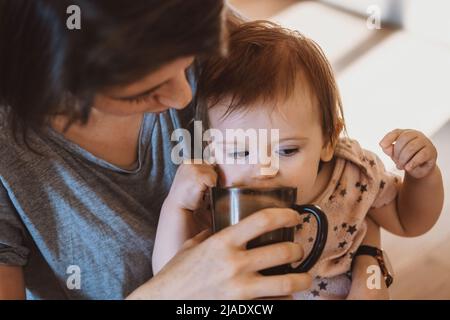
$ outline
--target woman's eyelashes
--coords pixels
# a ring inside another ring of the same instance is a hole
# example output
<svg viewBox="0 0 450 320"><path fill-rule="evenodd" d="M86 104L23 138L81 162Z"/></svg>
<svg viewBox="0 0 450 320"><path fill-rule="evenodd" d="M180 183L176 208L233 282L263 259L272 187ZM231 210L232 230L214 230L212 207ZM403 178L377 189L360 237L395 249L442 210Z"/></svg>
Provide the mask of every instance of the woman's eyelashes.
<svg viewBox="0 0 450 320"><path fill-rule="evenodd" d="M152 97L153 93L151 93L138 97L129 99L125 99L126 102L134 104L138 104L148 102Z"/></svg>
<svg viewBox="0 0 450 320"><path fill-rule="evenodd" d="M128 99L123 99L127 102L135 104L144 103L145 103L152 99L155 93L160 88L167 82L166 80L166 82L158 86L153 90L147 93L137 97ZM192 67L193 63L192 63L184 70L186 79L188 79L188 73L190 68Z"/></svg>

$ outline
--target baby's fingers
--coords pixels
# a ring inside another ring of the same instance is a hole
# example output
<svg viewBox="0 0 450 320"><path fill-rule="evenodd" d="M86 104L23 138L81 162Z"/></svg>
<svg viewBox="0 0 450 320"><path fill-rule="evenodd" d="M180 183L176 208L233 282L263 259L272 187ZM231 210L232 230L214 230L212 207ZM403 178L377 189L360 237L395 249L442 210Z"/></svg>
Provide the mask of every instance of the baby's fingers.
<svg viewBox="0 0 450 320"><path fill-rule="evenodd" d="M393 152L391 156L391 157L397 165L399 165L400 157L404 149L407 145L418 137L418 135L416 131L410 130L404 130L400 135L396 141L393 147Z"/></svg>
<svg viewBox="0 0 450 320"><path fill-rule="evenodd" d="M209 167L204 167L200 170L198 178L200 183L205 187L201 189L205 189L209 187L212 187L216 186L218 177L217 173L212 166L207 166Z"/></svg>
<svg viewBox="0 0 450 320"><path fill-rule="evenodd" d="M397 139L403 131L402 129L395 129L384 136L382 140L380 141L379 145L384 149L385 149L392 145Z"/></svg>
<svg viewBox="0 0 450 320"><path fill-rule="evenodd" d="M425 146L425 141L422 139L415 138L415 139L410 140L401 150L396 163L398 168L399 169L403 169L405 165L406 164L421 150L426 147Z"/></svg>
<svg viewBox="0 0 450 320"><path fill-rule="evenodd" d="M406 164L405 169L410 175L416 178L421 178L427 175L435 165L435 160L430 149L428 148L423 148Z"/></svg>

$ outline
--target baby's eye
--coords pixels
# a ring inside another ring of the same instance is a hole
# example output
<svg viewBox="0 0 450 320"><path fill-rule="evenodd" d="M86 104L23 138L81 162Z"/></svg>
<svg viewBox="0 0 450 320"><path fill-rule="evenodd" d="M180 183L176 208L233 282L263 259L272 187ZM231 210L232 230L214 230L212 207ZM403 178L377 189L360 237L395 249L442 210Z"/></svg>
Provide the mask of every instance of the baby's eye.
<svg viewBox="0 0 450 320"><path fill-rule="evenodd" d="M245 157L249 156L249 151L235 151L237 152L230 153L229 156L235 159L241 158L245 158Z"/></svg>
<svg viewBox="0 0 450 320"><path fill-rule="evenodd" d="M291 156L295 154L299 151L299 148L282 148L277 151L278 154L282 156Z"/></svg>

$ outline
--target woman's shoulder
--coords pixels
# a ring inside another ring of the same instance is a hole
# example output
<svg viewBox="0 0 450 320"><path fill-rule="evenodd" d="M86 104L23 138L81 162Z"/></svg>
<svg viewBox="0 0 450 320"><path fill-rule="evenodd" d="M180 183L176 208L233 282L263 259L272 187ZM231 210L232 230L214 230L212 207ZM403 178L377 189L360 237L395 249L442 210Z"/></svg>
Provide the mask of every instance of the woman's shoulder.
<svg viewBox="0 0 450 320"><path fill-rule="evenodd" d="M47 147L40 136L39 136L34 132L30 130L27 133L27 139L28 147L24 142L23 138L20 131L14 134L11 125L8 124L8 120L3 112L0 111L0 176L16 171L26 172L28 167L42 161L44 155L48 153L49 151Z"/></svg>

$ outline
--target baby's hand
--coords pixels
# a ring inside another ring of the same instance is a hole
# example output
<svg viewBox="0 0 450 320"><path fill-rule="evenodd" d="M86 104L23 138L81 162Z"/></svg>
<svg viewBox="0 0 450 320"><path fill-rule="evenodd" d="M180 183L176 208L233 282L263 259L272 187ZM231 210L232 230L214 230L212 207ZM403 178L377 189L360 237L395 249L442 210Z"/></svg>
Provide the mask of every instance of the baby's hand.
<svg viewBox="0 0 450 320"><path fill-rule="evenodd" d="M385 153L394 161L398 169L407 171L406 172L411 176L417 179L425 177L432 172L436 165L437 155L436 149L430 140L422 133L416 130L404 129L395 129L389 133L381 140L380 145Z"/></svg>
<svg viewBox="0 0 450 320"><path fill-rule="evenodd" d="M168 201L179 208L192 211L199 209L201 205L205 192L208 188L216 185L217 179L217 174L213 166L205 164L182 164L178 169L173 183L166 201Z"/></svg>

